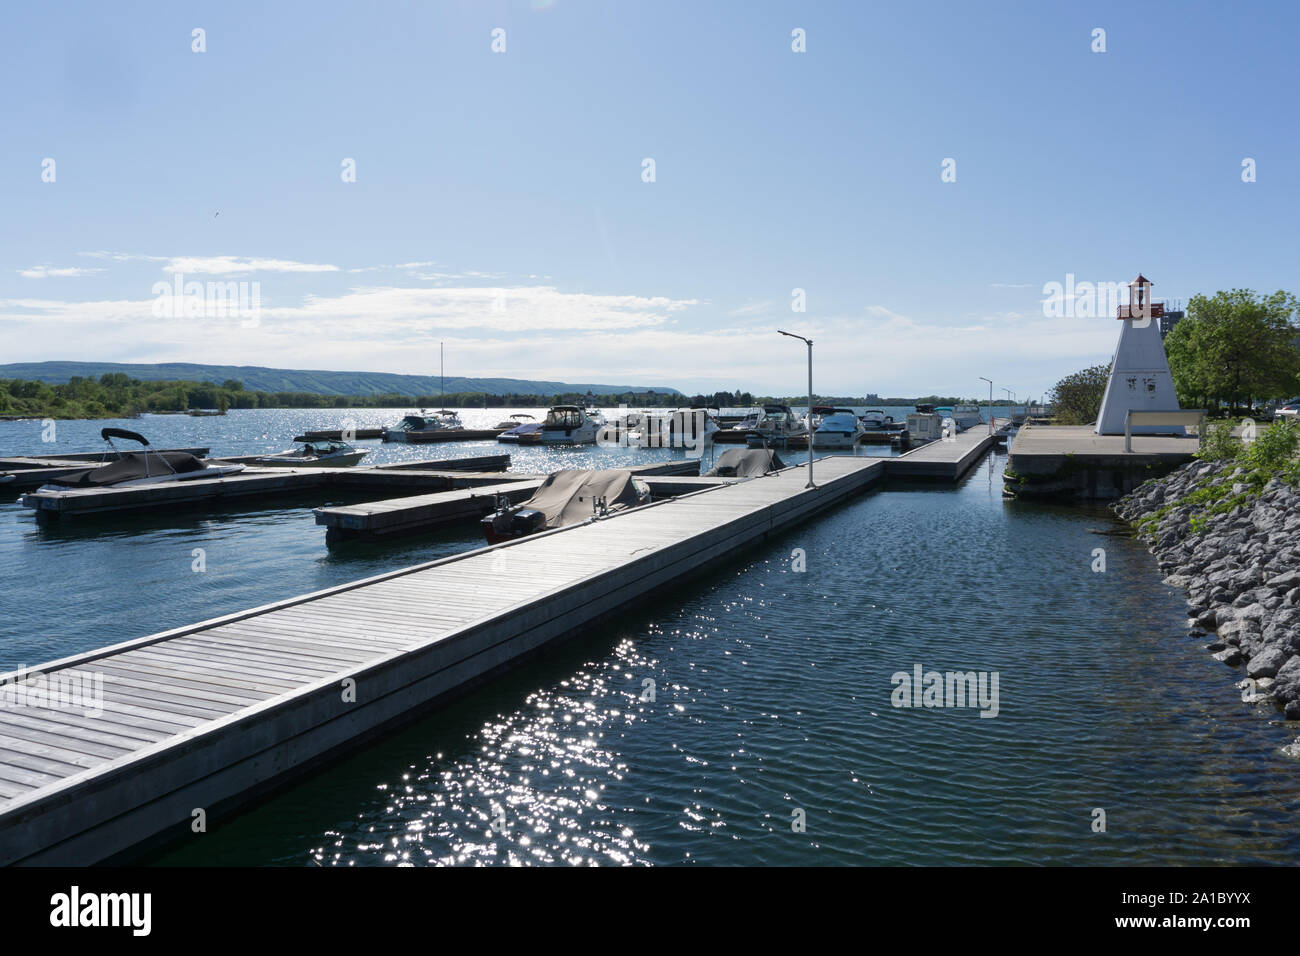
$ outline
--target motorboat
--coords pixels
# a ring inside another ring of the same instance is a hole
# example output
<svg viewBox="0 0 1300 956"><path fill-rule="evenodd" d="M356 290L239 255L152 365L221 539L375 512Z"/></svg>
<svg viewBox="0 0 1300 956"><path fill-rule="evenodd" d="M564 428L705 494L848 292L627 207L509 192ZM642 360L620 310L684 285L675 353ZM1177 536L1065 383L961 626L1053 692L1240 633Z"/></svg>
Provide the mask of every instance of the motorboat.
<svg viewBox="0 0 1300 956"><path fill-rule="evenodd" d="M540 441L544 444L571 445L589 444L595 442L598 432L605 424L604 418L597 412L594 418L591 413L576 405L556 405L549 410L542 424Z"/></svg>
<svg viewBox="0 0 1300 956"><path fill-rule="evenodd" d="M716 460L714 466L704 475L711 477L757 477L777 471L786 467L774 449L767 448L732 448L723 452Z"/></svg>
<svg viewBox="0 0 1300 956"><path fill-rule="evenodd" d="M866 432L904 432L907 426L905 421L901 422L897 421L882 409L868 409L858 416Z"/></svg>
<svg viewBox="0 0 1300 956"><path fill-rule="evenodd" d="M952 417L959 431L964 431L984 424L984 420L979 406L971 404L960 404L952 407L951 412Z"/></svg>
<svg viewBox="0 0 1300 956"><path fill-rule="evenodd" d="M837 409L823 416L811 439L813 449L853 449L865 432L863 424L851 410Z"/></svg>
<svg viewBox="0 0 1300 956"><path fill-rule="evenodd" d="M498 495L495 510L480 521L487 543L496 544L543 531L573 526L604 518L650 502L649 486L626 469L589 470L585 469L567 469L551 473L532 497L523 503L511 505L505 495Z"/></svg>
<svg viewBox="0 0 1300 956"><path fill-rule="evenodd" d="M115 458L86 469L51 478L38 492L60 491L83 488L129 487L157 483L216 479L239 473L246 467L242 464L200 459L186 452L153 450L144 435L119 428L103 428L100 437L109 444ZM138 442L144 447L142 452L120 452L113 443L112 438Z"/></svg>
<svg viewBox="0 0 1300 956"><path fill-rule="evenodd" d="M756 428L758 422L762 414L761 410L754 410L749 412L735 425L735 429L739 431L748 431Z"/></svg>
<svg viewBox="0 0 1300 956"><path fill-rule="evenodd" d="M445 409L431 414L424 410L406 415L398 424L385 428L382 439L387 442L402 442L418 440L420 436L441 432L465 430L456 412Z"/></svg>
<svg viewBox="0 0 1300 956"><path fill-rule="evenodd" d="M822 422L824 418L839 411L848 411L843 409L837 409L831 406L817 405L813 405L808 414L805 418L805 422L810 432L815 432Z"/></svg>
<svg viewBox="0 0 1300 956"><path fill-rule="evenodd" d="M348 467L359 463L369 452L365 450L359 450L346 442L334 440L309 440L297 447L283 452L256 458L250 464L256 467Z"/></svg>
<svg viewBox="0 0 1300 956"><path fill-rule="evenodd" d="M535 421L535 417L526 413L515 413L493 426L495 429L508 430L512 429L528 422Z"/></svg>
<svg viewBox="0 0 1300 956"><path fill-rule="evenodd" d="M766 404L763 409L756 424L748 433L747 442L750 447L784 447L791 439L804 438L808 435L806 424L795 416L789 406L780 404Z"/></svg>
<svg viewBox="0 0 1300 956"><path fill-rule="evenodd" d="M509 419L495 427L506 429L497 436L498 442L522 444L540 442L542 423L535 420L534 416L520 413L511 415Z"/></svg>
<svg viewBox="0 0 1300 956"><path fill-rule="evenodd" d="M639 430L630 434L629 444L644 448L675 447L698 449L711 445L714 434L721 428L709 408L694 406L686 409L678 409L665 414L650 414L642 417Z"/></svg>
<svg viewBox="0 0 1300 956"><path fill-rule="evenodd" d="M937 440L955 434L955 425L952 425L952 430L945 434L945 423L953 423L951 418L936 411L925 413L919 412L909 413L907 417L907 435L912 443L923 443Z"/></svg>

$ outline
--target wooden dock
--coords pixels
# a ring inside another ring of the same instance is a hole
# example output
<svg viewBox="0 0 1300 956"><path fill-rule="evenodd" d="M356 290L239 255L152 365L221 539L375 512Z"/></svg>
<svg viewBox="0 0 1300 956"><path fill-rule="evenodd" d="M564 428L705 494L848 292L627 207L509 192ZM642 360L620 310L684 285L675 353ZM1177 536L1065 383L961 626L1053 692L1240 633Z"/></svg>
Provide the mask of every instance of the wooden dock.
<svg viewBox="0 0 1300 956"><path fill-rule="evenodd" d="M478 486L467 490L452 490L349 505L318 508L314 510L316 523L327 528L327 542L334 543L356 539L379 539L424 532L461 523L477 521L495 509L497 496L502 496L512 504L523 502L536 493L546 476L515 475L511 481ZM682 493L681 485L673 485L674 480L696 482L689 490L712 486L724 480L698 479L699 462L696 458L633 467L629 470L651 482L651 494L658 497Z"/></svg>
<svg viewBox="0 0 1300 956"><path fill-rule="evenodd" d="M890 477L960 479L993 445L1006 440L1006 430L1010 424L1009 419L995 419L992 435L986 423L958 434L950 441L932 441L896 457L884 459L887 463L887 473Z"/></svg>
<svg viewBox="0 0 1300 956"><path fill-rule="evenodd" d="M402 441L411 444L420 444L486 440L494 440L507 429L491 428L493 429L449 429L430 432L419 432L406 434Z"/></svg>
<svg viewBox="0 0 1300 956"><path fill-rule="evenodd" d="M219 825L236 806L275 784L507 669L552 642L582 631L646 598L668 599L664 589L681 580L702 575L743 548L801 524L819 512L844 502L884 476L885 460L831 456L816 462L817 488L806 489L806 465L689 494L581 526L536 535L54 661L24 674L0 675L6 694L23 694L38 681L102 680L102 713L95 717L53 699L0 707L0 863L79 865L101 861L152 839L190 839L195 808L206 810L209 826Z"/></svg>
<svg viewBox="0 0 1300 956"><path fill-rule="evenodd" d="M79 488L23 494L22 503L46 518L66 518L92 514L131 513L224 504L234 500L270 500L275 496L340 489L359 492L416 493L450 490L510 480L497 472L460 471L458 467L473 467L460 459L449 471L443 462L430 461L399 468L357 466L350 468L250 468L225 478L171 482L112 488ZM492 469L501 456L488 456Z"/></svg>
<svg viewBox="0 0 1300 956"><path fill-rule="evenodd" d="M316 440L329 440L342 441L345 431L341 429L327 429L323 430L310 430L294 438L293 442L302 442ZM351 429L346 431L348 441L371 439L379 439L383 437L384 428L365 428Z"/></svg>

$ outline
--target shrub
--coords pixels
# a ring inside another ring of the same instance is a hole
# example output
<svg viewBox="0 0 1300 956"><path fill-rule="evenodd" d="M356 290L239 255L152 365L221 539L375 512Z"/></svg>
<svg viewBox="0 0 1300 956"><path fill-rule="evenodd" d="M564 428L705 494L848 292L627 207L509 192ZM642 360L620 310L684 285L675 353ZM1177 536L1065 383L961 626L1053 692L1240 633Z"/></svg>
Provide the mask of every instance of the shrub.
<svg viewBox="0 0 1300 956"><path fill-rule="evenodd" d="M1224 461L1236 458L1243 451L1242 443L1232 435L1233 421L1209 424L1205 435L1195 457L1209 461Z"/></svg>
<svg viewBox="0 0 1300 956"><path fill-rule="evenodd" d="M1292 465L1300 442L1300 429L1294 421L1278 421L1261 431L1256 439L1242 450L1240 456L1247 466L1273 474L1280 473Z"/></svg>

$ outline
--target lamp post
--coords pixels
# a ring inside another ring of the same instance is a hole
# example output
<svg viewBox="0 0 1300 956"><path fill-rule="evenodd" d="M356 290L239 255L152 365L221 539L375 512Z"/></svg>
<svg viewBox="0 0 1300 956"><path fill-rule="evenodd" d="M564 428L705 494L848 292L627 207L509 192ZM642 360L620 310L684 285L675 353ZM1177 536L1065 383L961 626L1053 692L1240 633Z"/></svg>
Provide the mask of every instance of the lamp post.
<svg viewBox="0 0 1300 956"><path fill-rule="evenodd" d="M808 351L808 475L807 489L816 489L813 477L813 453L811 427L811 412L813 405L812 367L812 355L813 341L803 336L781 330L778 330L779 334L799 339L806 343Z"/></svg>
<svg viewBox="0 0 1300 956"><path fill-rule="evenodd" d="M1013 390L1003 387L1002 390L1007 393L1011 403L1008 412L1010 421L1014 424L1014 416L1015 394Z"/></svg>
<svg viewBox="0 0 1300 956"><path fill-rule="evenodd" d="M980 375L980 379L989 383L990 387L989 394L989 404L988 408L989 418L989 435L993 435L992 406L993 381Z"/></svg>

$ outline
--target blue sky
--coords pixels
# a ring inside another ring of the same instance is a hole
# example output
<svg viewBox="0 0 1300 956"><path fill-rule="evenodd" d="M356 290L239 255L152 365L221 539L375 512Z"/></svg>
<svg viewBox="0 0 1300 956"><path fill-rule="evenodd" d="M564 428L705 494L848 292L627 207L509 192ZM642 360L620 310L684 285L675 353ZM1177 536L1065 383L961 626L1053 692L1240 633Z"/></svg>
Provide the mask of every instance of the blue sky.
<svg viewBox="0 0 1300 956"><path fill-rule="evenodd" d="M1295 229L1300 197L1300 126L1296 122L1298 7L1247 3L868 3L465 2L440 3L112 4L21 5L6 12L0 117L0 360L188 361L433 373L445 340L449 373L797 393L805 387L802 348L773 329L803 330L817 341L816 389L827 394L986 394L981 374L1024 395L1039 395L1066 372L1109 359L1118 331L1114 318L1043 314L1048 282L1125 282L1139 271L1154 280L1157 299L1237 287L1297 290ZM257 320L157 315L155 282L183 279L258 283ZM806 290L806 313L791 312L793 289ZM956 182L941 182L943 159L956 160ZM793 29L806 31L806 53L791 51ZM1241 181L1244 158L1256 160L1256 182ZM1092 52L1094 28L1105 29L1106 53ZM505 53L491 51L493 29L505 29ZM206 53L192 52L194 28L205 30ZM356 182L341 179L346 158L356 160ZM642 181L644 158L655 160L655 182ZM54 159L55 182L42 182L44 159Z"/></svg>

